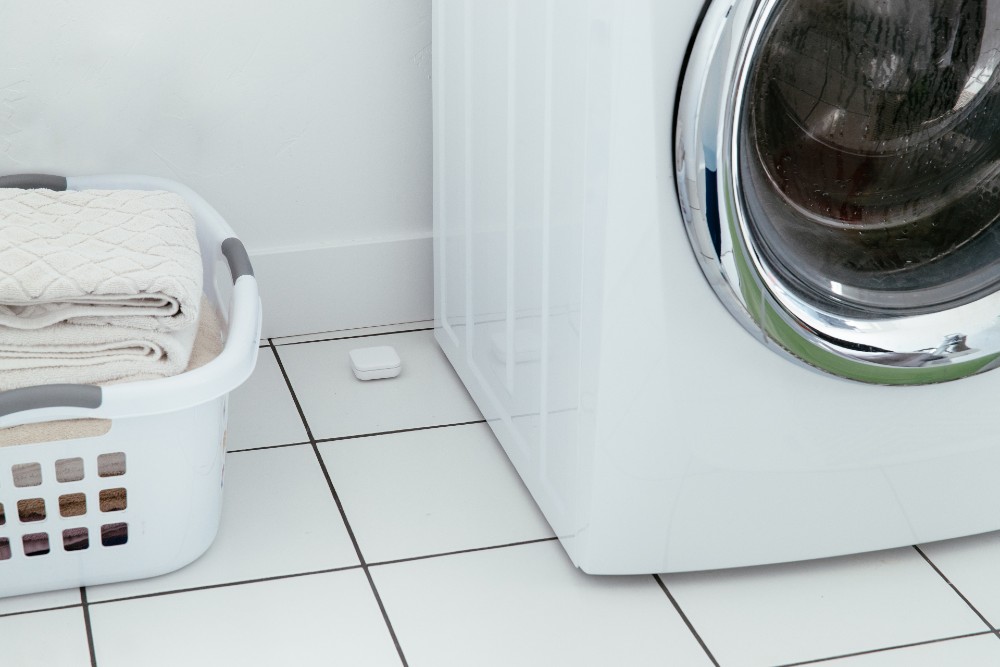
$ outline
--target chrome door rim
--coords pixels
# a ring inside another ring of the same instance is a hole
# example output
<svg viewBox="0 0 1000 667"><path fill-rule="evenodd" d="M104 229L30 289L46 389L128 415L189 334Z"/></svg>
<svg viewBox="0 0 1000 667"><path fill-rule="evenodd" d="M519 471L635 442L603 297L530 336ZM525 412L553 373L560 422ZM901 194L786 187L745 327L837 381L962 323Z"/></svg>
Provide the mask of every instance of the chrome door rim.
<svg viewBox="0 0 1000 667"><path fill-rule="evenodd" d="M726 307L746 329L767 346L806 365L837 376L870 383L899 385L932 383L957 379L993 368L1000 358L1000 290L946 310L904 315L830 312L802 298L767 265L750 231L741 192L738 115L743 106L751 58L758 47L768 20L782 0L715 0L709 8L695 41L681 88L675 150L678 190L685 226L701 268Z"/></svg>

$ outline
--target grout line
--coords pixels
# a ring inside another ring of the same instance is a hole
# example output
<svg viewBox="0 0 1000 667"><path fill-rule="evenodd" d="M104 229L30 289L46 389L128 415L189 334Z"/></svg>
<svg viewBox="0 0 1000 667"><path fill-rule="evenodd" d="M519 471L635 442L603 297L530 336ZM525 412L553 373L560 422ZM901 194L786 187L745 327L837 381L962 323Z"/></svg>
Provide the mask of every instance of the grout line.
<svg viewBox="0 0 1000 667"><path fill-rule="evenodd" d="M345 510L333 483L325 462L320 454L318 446L314 440L312 447L318 463L326 480L332 496L340 514L363 570L368 580L369 584L399 657L404 667L409 667L385 607L363 555L359 543L346 515Z"/></svg>
<svg viewBox="0 0 1000 667"><path fill-rule="evenodd" d="M494 550L510 547L522 546L559 540L557 536L549 537L482 547L445 552L431 554L369 563L368 567L376 567L443 557L448 556Z"/></svg>
<svg viewBox="0 0 1000 667"><path fill-rule="evenodd" d="M294 341L286 343L272 343L272 345L279 346L288 346L324 342L372 337L418 332L429 331L434 331L434 326L428 327L373 333L348 335L304 341Z"/></svg>
<svg viewBox="0 0 1000 667"><path fill-rule="evenodd" d="M322 444L340 441L420 431L489 423L485 418L471 421L433 425L367 433L355 434L314 440L318 444ZM310 445L312 441L297 442L275 445L271 445L228 450L227 453L248 452L304 445Z"/></svg>
<svg viewBox="0 0 1000 667"><path fill-rule="evenodd" d="M269 339L270 346L305 429L317 461L325 478L332 496L356 553L361 567L367 578L371 589L403 667L409 667L399 641L372 576L333 482L303 410L272 339Z"/></svg>
<svg viewBox="0 0 1000 667"><path fill-rule="evenodd" d="M227 450L226 454L234 453L259 451L264 450L285 448L312 444L307 441L300 441L302 442L297 442L275 445L251 447Z"/></svg>
<svg viewBox="0 0 1000 667"><path fill-rule="evenodd" d="M344 329L339 329L324 331L318 331L310 333L294 334L264 338L261 339L274 341L275 345L280 346L300 342L313 342L312 340L308 341L301 341L281 342L289 339L299 339L309 337L316 337L325 336L333 338L341 334L347 335L350 332L360 332L373 329L410 326L414 327L423 326L430 328L434 328L434 323L433 319L423 319L410 321L352 327Z"/></svg>
<svg viewBox="0 0 1000 667"><path fill-rule="evenodd" d="M318 444L347 440L388 435L453 427L470 425L487 423L487 419L480 419L471 421L434 425L408 428L368 433L334 437L316 440L314 441Z"/></svg>
<svg viewBox="0 0 1000 667"><path fill-rule="evenodd" d="M304 411L298 398L291 384L290 379L274 344L272 339L269 339L269 345L286 385L307 435L309 444L315 444L315 439L310 426L305 416Z"/></svg>
<svg viewBox="0 0 1000 667"><path fill-rule="evenodd" d="M848 653L812 660L782 664L777 667L798 667L806 665L812 665L835 660L872 654L881 653L908 648L933 644L987 635L995 633L989 631L979 632L922 641L870 650Z"/></svg>
<svg viewBox="0 0 1000 667"><path fill-rule="evenodd" d="M956 585L949 580L945 575L916 544L912 546L920 555L934 570L953 590L968 606L987 626L992 633L997 633L997 628L992 625L986 618L961 592Z"/></svg>
<svg viewBox="0 0 1000 667"><path fill-rule="evenodd" d="M80 587L79 591L80 593L81 603L89 652L91 667L97 667L96 651L93 636L92 627L89 609L89 605L85 587Z"/></svg>
<svg viewBox="0 0 1000 667"><path fill-rule="evenodd" d="M182 588L88 602L89 606L166 596L170 595L261 583L317 575L361 569L366 566L359 564L325 569L226 582L186 588ZM368 563L366 567L372 567L437 558L468 553L520 546L557 540L557 536L517 542L448 552L442 552L373 563ZM79 604L18 612L0 615L0 620L6 617L77 607Z"/></svg>
<svg viewBox="0 0 1000 667"><path fill-rule="evenodd" d="M719 667L718 662L687 616L671 593L659 574L652 575L673 606L685 624L714 666Z"/></svg>
<svg viewBox="0 0 1000 667"><path fill-rule="evenodd" d="M332 573L358 569L360 565L351 565L333 568L289 574L280 575L206 585L140 594L90 602L89 606L167 596L177 594L203 591L245 585L290 579L308 576Z"/></svg>
<svg viewBox="0 0 1000 667"><path fill-rule="evenodd" d="M58 610L71 609L81 606L81 602L75 604L65 605L20 611L4 613L0 613L0 621L6 618L13 617Z"/></svg>

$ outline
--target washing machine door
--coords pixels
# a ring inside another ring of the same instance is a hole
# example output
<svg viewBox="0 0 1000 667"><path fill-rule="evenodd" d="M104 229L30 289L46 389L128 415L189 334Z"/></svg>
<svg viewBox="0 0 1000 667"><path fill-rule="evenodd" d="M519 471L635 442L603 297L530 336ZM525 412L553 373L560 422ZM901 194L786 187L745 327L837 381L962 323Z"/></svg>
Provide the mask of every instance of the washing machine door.
<svg viewBox="0 0 1000 667"><path fill-rule="evenodd" d="M913 4L879 0L716 0L710 4L692 47L679 99L675 147L678 187L688 233L706 277L735 316L764 343L812 367L850 379L883 384L917 384L952 380L993 368L1000 358L1000 41L1000 0L938 0Z"/></svg>

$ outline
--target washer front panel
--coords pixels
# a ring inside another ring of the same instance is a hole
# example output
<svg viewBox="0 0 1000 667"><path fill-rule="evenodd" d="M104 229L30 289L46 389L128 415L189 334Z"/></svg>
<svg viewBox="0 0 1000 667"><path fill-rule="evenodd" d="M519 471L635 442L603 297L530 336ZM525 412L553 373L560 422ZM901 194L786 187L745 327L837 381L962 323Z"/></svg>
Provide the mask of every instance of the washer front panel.
<svg viewBox="0 0 1000 667"><path fill-rule="evenodd" d="M811 366L851 379L883 384L921 384L956 379L994 367L1000 357L1000 224L1000 141L1000 93L1000 10L991 0L957 0L936 5L924 17L897 10L883 0L819 3L802 0L740 0L712 3L694 44L681 94L676 147L678 187L687 230L705 274L730 311L761 341Z"/></svg>

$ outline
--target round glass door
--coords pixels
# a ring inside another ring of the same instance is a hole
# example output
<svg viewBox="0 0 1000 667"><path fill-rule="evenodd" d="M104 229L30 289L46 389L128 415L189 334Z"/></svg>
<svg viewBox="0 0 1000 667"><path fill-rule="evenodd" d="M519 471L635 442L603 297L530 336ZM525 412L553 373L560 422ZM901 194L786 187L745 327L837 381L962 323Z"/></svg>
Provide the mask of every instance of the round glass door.
<svg viewBox="0 0 1000 667"><path fill-rule="evenodd" d="M997 288L1000 269L1000 164L1000 88L996 71L1000 58L1000 28L987 0L947 0L923 3L918 11L911 3L871 0L836 2L789 0L775 8L753 57L739 123L739 150L745 208L751 233L765 260L789 287L820 306L857 314L929 312L965 303Z"/></svg>
<svg viewBox="0 0 1000 667"><path fill-rule="evenodd" d="M695 43L682 90L677 129L678 183L687 229L708 279L738 318L766 343L810 365L848 378L887 384L915 384L951 380L994 367L1000 354L1000 0L939 0L915 5L887 0L846 0L836 3L807 0L739 0L734 3L713 2Z"/></svg>

